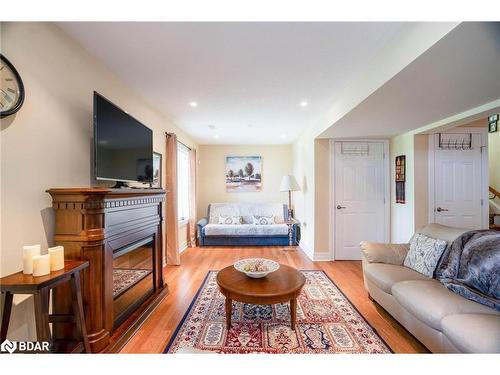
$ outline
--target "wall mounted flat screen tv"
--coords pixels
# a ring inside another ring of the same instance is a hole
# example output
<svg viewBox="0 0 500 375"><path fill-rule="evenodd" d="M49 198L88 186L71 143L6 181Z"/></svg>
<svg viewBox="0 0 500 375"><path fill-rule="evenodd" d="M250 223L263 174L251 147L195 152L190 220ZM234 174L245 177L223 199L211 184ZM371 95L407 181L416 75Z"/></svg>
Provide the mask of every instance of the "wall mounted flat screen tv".
<svg viewBox="0 0 500 375"><path fill-rule="evenodd" d="M111 180L119 182L116 187L122 186L121 182L151 182L153 175L153 131L116 106L98 93L94 92L93 114L94 134L94 175L97 180Z"/></svg>

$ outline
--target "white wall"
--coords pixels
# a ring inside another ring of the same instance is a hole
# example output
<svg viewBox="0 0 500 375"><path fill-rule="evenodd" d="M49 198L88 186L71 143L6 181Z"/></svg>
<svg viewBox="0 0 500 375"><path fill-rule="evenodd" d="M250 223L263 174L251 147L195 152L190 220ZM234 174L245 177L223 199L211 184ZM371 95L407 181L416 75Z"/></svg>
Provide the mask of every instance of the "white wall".
<svg viewBox="0 0 500 375"><path fill-rule="evenodd" d="M302 190L293 193L293 197L295 209L295 216L301 223L301 236L300 245L310 258L313 258L315 246L314 229L315 195L315 188L314 173L315 169L314 160L314 134L308 129L303 133L293 145L293 174L296 178Z"/></svg>
<svg viewBox="0 0 500 375"><path fill-rule="evenodd" d="M54 222L50 196L44 190L53 187L87 187L91 185L92 106L93 90L98 91L152 129L154 133L154 150L164 154L165 142L164 131L176 132L182 142L195 146L192 140L177 128L166 117L146 103L140 95L125 85L104 66L56 26L50 23L1 23L1 42L2 52L16 67L23 79L26 91L25 103L18 114L1 120L1 225L0 272L2 276L22 270L22 245L40 243L43 249L52 244ZM14 308L11 329L8 337L15 339L32 338L33 330L26 322L25 316L32 307L27 301Z"/></svg>
<svg viewBox="0 0 500 375"><path fill-rule="evenodd" d="M284 175L292 173L293 158L291 145L201 145L198 149L198 157L199 161L198 170L198 218L206 217L208 204L218 202L280 202L288 204L288 194L279 191L281 179ZM262 192L230 193L226 192L225 179L225 156L262 156Z"/></svg>
<svg viewBox="0 0 500 375"><path fill-rule="evenodd" d="M404 243L408 241L414 233L415 225L415 207L414 184L414 137L413 133L405 133L405 134L394 137L390 140L391 185L391 242L398 243ZM406 204L396 203L395 188L395 158L400 155L406 155L406 181L405 185L406 193Z"/></svg>

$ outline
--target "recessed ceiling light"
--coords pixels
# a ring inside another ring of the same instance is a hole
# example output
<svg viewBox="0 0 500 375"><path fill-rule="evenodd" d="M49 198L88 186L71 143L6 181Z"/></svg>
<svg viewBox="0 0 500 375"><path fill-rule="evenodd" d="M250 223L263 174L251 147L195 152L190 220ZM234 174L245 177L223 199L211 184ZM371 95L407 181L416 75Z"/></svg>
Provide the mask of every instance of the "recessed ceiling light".
<svg viewBox="0 0 500 375"><path fill-rule="evenodd" d="M215 138L213 139L219 139L219 135L217 134L216 133L213 137Z"/></svg>
<svg viewBox="0 0 500 375"><path fill-rule="evenodd" d="M301 101L300 104L301 107L307 107L308 106L308 102L306 101Z"/></svg>
<svg viewBox="0 0 500 375"><path fill-rule="evenodd" d="M198 103L196 101L192 101L188 104L192 107L193 107L193 108L198 106Z"/></svg>
<svg viewBox="0 0 500 375"><path fill-rule="evenodd" d="M284 139L288 136L285 134L281 134L280 137L282 139Z"/></svg>

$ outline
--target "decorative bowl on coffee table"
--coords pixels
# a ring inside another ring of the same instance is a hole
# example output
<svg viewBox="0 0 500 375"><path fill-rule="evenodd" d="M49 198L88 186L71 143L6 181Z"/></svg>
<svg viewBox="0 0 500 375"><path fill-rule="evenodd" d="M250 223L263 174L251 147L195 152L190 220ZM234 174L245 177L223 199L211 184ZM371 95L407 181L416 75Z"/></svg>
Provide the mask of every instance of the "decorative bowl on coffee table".
<svg viewBox="0 0 500 375"><path fill-rule="evenodd" d="M269 274L278 270L280 266L277 262L268 259L262 258L249 258L238 261L234 264L234 268L239 271L252 278L262 278Z"/></svg>

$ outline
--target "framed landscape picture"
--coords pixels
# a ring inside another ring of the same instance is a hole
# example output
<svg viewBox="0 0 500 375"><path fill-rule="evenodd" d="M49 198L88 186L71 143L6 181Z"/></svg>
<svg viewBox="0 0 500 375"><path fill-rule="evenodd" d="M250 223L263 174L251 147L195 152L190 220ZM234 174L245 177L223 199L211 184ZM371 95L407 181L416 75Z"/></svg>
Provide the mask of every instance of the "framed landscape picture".
<svg viewBox="0 0 500 375"><path fill-rule="evenodd" d="M262 160L261 156L227 156L226 159L225 173L226 185L226 191L231 193L246 192L260 192L262 189Z"/></svg>

